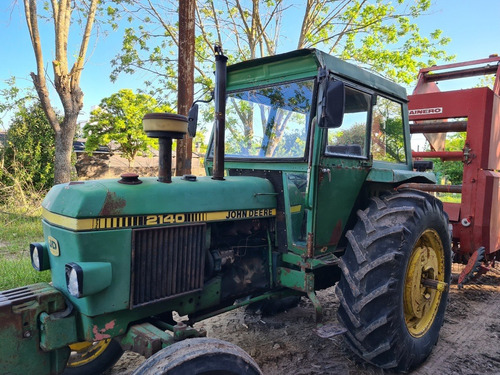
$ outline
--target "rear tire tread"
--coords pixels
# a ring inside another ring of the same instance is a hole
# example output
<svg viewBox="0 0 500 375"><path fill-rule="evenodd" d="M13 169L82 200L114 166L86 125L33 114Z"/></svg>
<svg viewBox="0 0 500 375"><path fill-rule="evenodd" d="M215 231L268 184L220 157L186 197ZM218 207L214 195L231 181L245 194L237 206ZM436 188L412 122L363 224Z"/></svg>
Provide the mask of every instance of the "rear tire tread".
<svg viewBox="0 0 500 375"><path fill-rule="evenodd" d="M447 217L442 208L442 203L434 197L420 191L405 190L380 197L373 197L367 209L357 212L359 220L355 227L346 234L349 246L339 265L342 272L342 277L335 290L340 302L338 313L339 322L348 329L345 335L346 341L356 354L369 362L385 369L394 368L401 371L407 371L422 362L428 354L419 354L416 359L406 352L411 349L401 347L402 343L398 341L402 336L400 312L396 300L400 298L401 276L405 274L404 261L407 256L405 247L414 245L407 242L416 234L411 233L425 220L430 220L437 227L444 247L449 246L449 239L442 235L443 231L447 232ZM442 315L435 317L436 324L442 325ZM446 305L446 294L442 294L442 304ZM437 339L432 337L432 347ZM444 307L439 309L444 312Z"/></svg>

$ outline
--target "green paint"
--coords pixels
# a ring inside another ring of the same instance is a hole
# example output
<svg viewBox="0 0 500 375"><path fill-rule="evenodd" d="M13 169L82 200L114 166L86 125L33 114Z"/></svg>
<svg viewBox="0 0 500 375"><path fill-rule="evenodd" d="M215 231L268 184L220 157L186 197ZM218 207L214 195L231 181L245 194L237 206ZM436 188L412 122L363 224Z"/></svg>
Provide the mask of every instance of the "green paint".
<svg viewBox="0 0 500 375"><path fill-rule="evenodd" d="M300 271L289 268L283 267L278 267L278 283L282 286L307 293L314 290L314 274L310 273L306 273L305 271Z"/></svg>
<svg viewBox="0 0 500 375"><path fill-rule="evenodd" d="M44 232L45 238L51 236L59 242L60 256L56 257L49 253L52 273L52 280L54 287L62 291L69 300L73 303L77 310L83 314L92 316L127 309L129 305L131 252L131 229L121 229L109 231L93 232L74 232L52 226L44 222ZM99 262L110 264L111 272L103 272L84 280L84 286L88 282L99 290L99 283L109 286L103 290L82 298L76 298L70 295L67 290L65 265L72 262Z"/></svg>
<svg viewBox="0 0 500 375"><path fill-rule="evenodd" d="M228 66L228 90L235 90L243 88L304 78L316 76L319 67L324 67L333 73L339 76L365 86L382 91L392 96L406 100L406 90L401 86L391 82L377 75L372 74L362 69L316 49L304 49L282 54L243 62Z"/></svg>
<svg viewBox="0 0 500 375"><path fill-rule="evenodd" d="M132 326L126 335L120 338L120 345L126 350L130 350L138 353L144 356L149 357L162 348L175 343L174 336L160 329L149 323L142 323Z"/></svg>
<svg viewBox="0 0 500 375"><path fill-rule="evenodd" d="M86 181L79 183L73 183L57 185L51 189L41 206L51 212L73 218L109 217L118 216L148 214L205 212L242 209L257 209L275 207L275 198L271 195L258 195L264 193L274 193L272 186L267 180L253 177L228 177L223 181L214 180L209 177L198 177L195 182L174 178L171 184L159 183L156 178L140 178L144 182L138 185L127 185L118 183L118 179L110 180Z"/></svg>
<svg viewBox="0 0 500 375"><path fill-rule="evenodd" d="M315 219L314 234L315 244L314 254L318 256L335 249L341 237L348 219L354 207L360 191L368 173L368 168L363 166L364 160L330 157L322 157L320 163L320 173L318 173L314 203Z"/></svg>
<svg viewBox="0 0 500 375"><path fill-rule="evenodd" d="M390 165L386 165L389 163L385 163L385 168L372 168L366 179L370 182L377 182L391 184L396 183L411 182L432 183L436 183L436 178L434 173L424 172L415 172L411 170L393 169L389 169Z"/></svg>
<svg viewBox="0 0 500 375"><path fill-rule="evenodd" d="M40 330L41 334L40 341L40 347L46 351L67 347L67 345L78 341L77 338L75 315L70 315L66 317L58 317L44 312L40 314Z"/></svg>
<svg viewBox="0 0 500 375"><path fill-rule="evenodd" d="M131 310L127 309L122 309L93 316L81 313L78 317L78 326L82 328L79 332L79 341L91 341L95 340L102 335L108 335L112 337L118 336L126 333L130 323L151 316L166 312L176 311L182 316L209 309L213 309L221 303L220 299L221 283L220 278L214 278L206 283L202 292L194 292L187 295L174 298L158 303L135 308Z"/></svg>

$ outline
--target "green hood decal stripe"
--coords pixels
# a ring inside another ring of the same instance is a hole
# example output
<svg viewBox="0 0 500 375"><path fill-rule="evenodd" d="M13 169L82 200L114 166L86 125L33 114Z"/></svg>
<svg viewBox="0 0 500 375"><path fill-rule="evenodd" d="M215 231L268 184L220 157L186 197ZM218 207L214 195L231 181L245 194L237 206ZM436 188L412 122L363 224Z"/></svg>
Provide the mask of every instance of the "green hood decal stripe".
<svg viewBox="0 0 500 375"><path fill-rule="evenodd" d="M261 209L235 210L208 212L182 213L170 213L150 215L119 216L115 217L87 218L82 218L78 219L56 214L44 209L42 216L45 221L53 225L74 231L92 231L156 226L187 223L219 221L272 217L276 216L276 208L263 208ZM300 211L301 205L291 207L291 212L296 212Z"/></svg>

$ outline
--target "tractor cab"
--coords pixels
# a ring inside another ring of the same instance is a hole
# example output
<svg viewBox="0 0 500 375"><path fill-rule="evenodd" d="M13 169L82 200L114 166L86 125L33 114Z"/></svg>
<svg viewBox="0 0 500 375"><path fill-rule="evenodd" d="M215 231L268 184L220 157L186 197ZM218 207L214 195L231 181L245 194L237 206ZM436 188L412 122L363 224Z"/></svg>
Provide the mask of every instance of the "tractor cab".
<svg viewBox="0 0 500 375"><path fill-rule="evenodd" d="M220 146L214 141L222 137L214 130L207 156L206 172L213 176L218 148L223 148L224 174L228 176L256 176L268 179L276 190L277 210L277 243L281 252L290 252L310 258L328 256L339 249L347 223L354 221L356 202L364 195L367 199L366 181L375 189L378 183L397 183L402 180L418 180L422 182L432 182L434 176L413 172L409 136L403 125L408 122L405 90L397 85L314 49L306 49L227 66L224 143Z"/></svg>

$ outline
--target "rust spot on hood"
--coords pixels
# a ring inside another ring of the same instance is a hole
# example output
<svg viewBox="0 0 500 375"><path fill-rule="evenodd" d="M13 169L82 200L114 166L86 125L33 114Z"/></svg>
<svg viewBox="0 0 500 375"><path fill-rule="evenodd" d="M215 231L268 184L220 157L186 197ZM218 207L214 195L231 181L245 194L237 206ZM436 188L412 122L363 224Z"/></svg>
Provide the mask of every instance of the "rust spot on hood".
<svg viewBox="0 0 500 375"><path fill-rule="evenodd" d="M108 216L120 214L122 209L127 205L125 199L118 197L115 192L109 192L108 190L104 204L99 214L101 216Z"/></svg>

